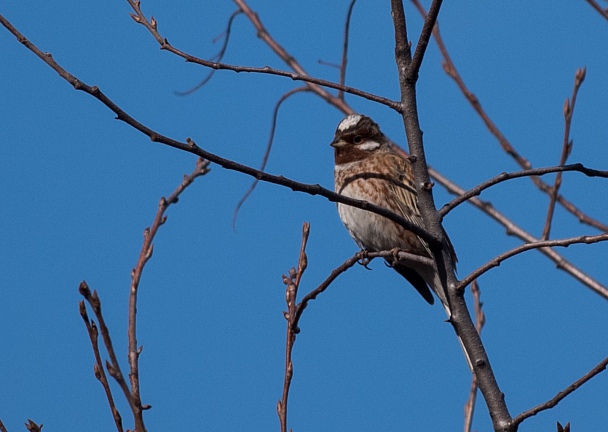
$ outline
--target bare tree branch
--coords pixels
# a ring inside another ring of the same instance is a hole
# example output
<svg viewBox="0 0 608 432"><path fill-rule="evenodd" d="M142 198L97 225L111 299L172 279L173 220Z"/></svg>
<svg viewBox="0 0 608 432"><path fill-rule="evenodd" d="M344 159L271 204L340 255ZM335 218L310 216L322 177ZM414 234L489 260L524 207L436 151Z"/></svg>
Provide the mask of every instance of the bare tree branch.
<svg viewBox="0 0 608 432"><path fill-rule="evenodd" d="M209 171L209 162L202 158L198 158L194 171L190 175L185 175L182 182L168 198L161 198L159 203L158 210L152 225L144 230L144 242L136 266L132 272L132 280L130 289L129 304L128 345L128 356L130 368L129 376L131 384L131 393L138 416L140 411L149 408L149 406L143 406L141 402L139 379L139 365L138 361L142 348L137 345L136 327L137 303L138 290L142 274L146 264L152 256L153 252L153 240L161 225L165 223L167 219L165 212L170 205L177 203L180 195L197 177L207 174ZM142 428L137 432L143 432L146 430Z"/></svg>
<svg viewBox="0 0 608 432"><path fill-rule="evenodd" d="M595 177L608 178L608 171L599 170L588 168L578 162L577 164L563 165L551 167L537 168L508 173L504 172L478 185L464 193L443 206L438 212L444 217L457 206L473 197L480 195L482 191L502 182L513 179L530 176L539 176L551 173L558 173L570 171L578 171L590 177Z"/></svg>
<svg viewBox="0 0 608 432"><path fill-rule="evenodd" d="M550 400L529 410L522 413L513 419L513 424L518 425L526 419L535 415L543 411L554 407L566 397L584 384L592 378L605 370L608 365L608 357L607 357L585 375L560 392Z"/></svg>
<svg viewBox="0 0 608 432"><path fill-rule="evenodd" d="M89 304L93 311L97 319L104 344L108 353L110 360L106 362L106 368L109 374L117 382L123 393L130 407L134 417L135 428L137 432L144 432L145 430L141 406L137 406L122 372L114 349L109 330L105 322L101 309L101 301L96 291L91 292L85 281L82 281L79 287L79 292Z"/></svg>
<svg viewBox="0 0 608 432"><path fill-rule="evenodd" d="M553 249L549 248L541 248L537 250L542 253L554 262L558 268L566 272L583 284L604 298L608 300L608 288L575 266ZM473 197L468 200L469 203L484 211L489 216L504 227L508 235L514 236L528 243L533 243L539 241L538 239L520 227L494 208L490 202ZM434 175L437 181L445 187L451 194L458 195L463 195L465 190L435 171Z"/></svg>
<svg viewBox="0 0 608 432"><path fill-rule="evenodd" d="M290 72L267 67L253 67L233 65L206 60L186 53L172 46L167 39L161 36L157 29L157 21L152 17L148 20L140 9L139 1L133 0L127 0L136 13L131 15L136 22L143 25L154 37L160 45L161 49L168 51L183 58L188 62L214 69L229 70L236 72L243 72L275 75L289 78L296 81L305 81L311 90L327 101L338 107L344 112L353 112L344 102L326 91L323 87L332 88L383 104L395 110L400 112L400 104L394 101L373 94L325 80L309 76L305 71L293 58L288 56L284 49L270 37L257 16L243 0L235 0L235 2L248 17L256 27L258 34L281 58L285 59L288 64L295 72Z"/></svg>
<svg viewBox="0 0 608 432"><path fill-rule="evenodd" d="M259 171L264 172L272 147L276 129L278 114L280 108L283 102L293 95L300 92L309 91L311 90L307 87L299 87L288 91L282 95L275 105L272 117L271 127L268 141L265 152L263 156ZM232 224L234 229L236 225L236 222L240 209L258 184L259 180L256 178L242 197L237 204L234 210Z"/></svg>
<svg viewBox="0 0 608 432"><path fill-rule="evenodd" d="M232 13L228 20L227 28L226 29L221 36L223 36L224 41L220 50L216 55L211 58L212 61L218 62L222 62L222 61L227 49L234 20L242 11L239 9ZM217 69L212 69L203 80L193 87L183 92L176 91L176 95L185 96L191 94L201 88L209 82L215 73Z"/></svg>
<svg viewBox="0 0 608 432"><path fill-rule="evenodd" d="M302 239L298 262L298 269L290 268L289 276L283 276L283 280L286 286L286 300L288 311L284 313L287 323L287 328L284 382L282 396L281 400L277 403L277 412L280 420L281 428L281 432L287 432L287 421L288 399L290 386L293 374L292 352L297 333L293 324L296 316L296 311L298 307L296 303L298 290L303 274L306 269L307 265L306 247L310 231L310 224L305 222L303 226Z"/></svg>
<svg viewBox="0 0 608 432"><path fill-rule="evenodd" d="M113 395L105 371L99 349L98 338L98 329L94 321L89 319L84 301L79 301L79 308L80 314L84 321L88 332L95 358L94 373L95 377L99 380L104 389L115 424L118 432L123 432L122 419L120 413L115 404ZM83 281L79 289L86 296L90 296L90 290L85 282Z"/></svg>
<svg viewBox="0 0 608 432"><path fill-rule="evenodd" d="M458 289L464 289L467 285L492 268L498 266L505 260L523 252L533 249L541 249L559 246L566 247L573 244L590 244L608 240L608 234L599 234L601 235L589 236L581 236L557 240L553 240L537 241L519 246L496 257L487 263L473 271L463 279L459 284Z"/></svg>
<svg viewBox="0 0 608 432"><path fill-rule="evenodd" d="M342 60L340 66L340 77L339 82L341 85L345 85L346 79L346 72L348 52L349 36L350 26L352 14L356 0L352 0L348 8L345 25L344 35L343 48ZM341 90L339 90L337 96L340 99L344 100L344 92Z"/></svg>
<svg viewBox="0 0 608 432"><path fill-rule="evenodd" d="M519 154L490 118L484 110L479 100L466 86L462 78L458 72L447 50L439 31L439 25L436 24L433 31L433 35L437 43L444 60L443 67L447 75L453 79L463 94L482 120L492 135L494 135L505 152L511 156L523 169L531 169L532 166L528 160ZM557 202L578 218L580 222L594 227L604 232L608 232L608 225L590 217L579 209L571 202L561 195L557 195ZM529 177L539 189L545 193L549 194L551 190L551 186L535 176ZM418 0L410 0L424 17L426 12Z"/></svg>
<svg viewBox="0 0 608 432"><path fill-rule="evenodd" d="M561 166L565 165L566 161L572 150L572 142L570 139L570 132L572 117L574 110L578 91L585 77L586 69L582 68L577 70L575 77L575 81L572 95L570 100L566 99L564 107L565 126L564 131L564 137L559 164ZM562 173L558 172L555 179L554 184L549 195L550 199L548 207L546 220L541 239L545 240L549 238L557 197L562 183Z"/></svg>
<svg viewBox="0 0 608 432"><path fill-rule="evenodd" d="M420 65L411 61L410 45L407 39L407 32L402 0L391 0L391 9L395 32L395 57L397 65L403 110L402 114L410 155L414 158L412 162L419 207L426 229L440 240L440 246L431 247L441 279L445 284L451 311L450 321L462 342L487 405L495 431L516 431L511 426L512 419L507 408L503 394L498 385L491 367L489 359L469 314L462 291L456 289L458 282L455 276L454 264L451 257L445 232L441 225L441 217L436 209L432 193L432 184L429 176L417 111L416 86L417 71L410 71L410 67L414 69ZM431 9L438 8L434 13L436 18L441 2L434 1ZM424 23L430 22L428 17Z"/></svg>
<svg viewBox="0 0 608 432"><path fill-rule="evenodd" d="M603 8L594 0L586 0L595 10L607 20L608 20L608 9Z"/></svg>
<svg viewBox="0 0 608 432"><path fill-rule="evenodd" d="M423 26L414 55L408 70L408 79L415 81L417 79L419 70L430 39L442 4L442 0L433 0L428 13L426 14Z"/></svg>
<svg viewBox="0 0 608 432"><path fill-rule="evenodd" d="M41 432L43 426L42 424L38 425L33 421L30 419L28 419L28 423L25 424L26 428L29 432Z"/></svg>
<svg viewBox="0 0 608 432"><path fill-rule="evenodd" d="M472 374L471 385L469 393L469 397L465 405L464 411L465 415L464 424L464 432L470 432L471 430L477 395L478 388L476 375ZM474 300L475 322L475 327L480 335L484 325L485 325L485 315L482 308L482 303L480 297L481 293L476 279L471 283L471 291Z"/></svg>

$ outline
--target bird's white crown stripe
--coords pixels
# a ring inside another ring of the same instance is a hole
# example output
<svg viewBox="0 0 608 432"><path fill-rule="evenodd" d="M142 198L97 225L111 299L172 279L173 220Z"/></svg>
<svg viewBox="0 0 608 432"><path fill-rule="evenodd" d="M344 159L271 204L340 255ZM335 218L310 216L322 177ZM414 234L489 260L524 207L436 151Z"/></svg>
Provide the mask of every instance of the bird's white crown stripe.
<svg viewBox="0 0 608 432"><path fill-rule="evenodd" d="M353 114L348 116L342 120L338 126L338 130L342 132L343 132L350 128L354 126L361 120L362 116L357 114Z"/></svg>

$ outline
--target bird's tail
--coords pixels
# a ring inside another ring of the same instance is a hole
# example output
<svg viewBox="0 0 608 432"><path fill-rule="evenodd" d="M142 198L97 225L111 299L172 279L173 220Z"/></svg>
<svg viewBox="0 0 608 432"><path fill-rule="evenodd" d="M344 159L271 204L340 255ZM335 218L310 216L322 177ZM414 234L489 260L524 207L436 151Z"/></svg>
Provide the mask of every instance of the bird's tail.
<svg viewBox="0 0 608 432"><path fill-rule="evenodd" d="M440 279L439 274L435 268L430 268L427 266L420 266L415 269L430 287L440 300L445 310L449 320L451 320L452 314L447 296L446 289ZM468 365L471 371L473 370L471 359L463 342L460 336L458 336L458 340L464 353Z"/></svg>

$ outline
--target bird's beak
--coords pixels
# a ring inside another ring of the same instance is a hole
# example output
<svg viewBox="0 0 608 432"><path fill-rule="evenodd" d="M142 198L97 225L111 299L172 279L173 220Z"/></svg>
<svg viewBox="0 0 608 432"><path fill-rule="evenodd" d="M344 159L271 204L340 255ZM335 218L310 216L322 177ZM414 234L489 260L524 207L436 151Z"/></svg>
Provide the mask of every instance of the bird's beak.
<svg viewBox="0 0 608 432"><path fill-rule="evenodd" d="M330 143L330 147L331 146L337 149L338 148L342 147L347 143L341 139L337 138Z"/></svg>

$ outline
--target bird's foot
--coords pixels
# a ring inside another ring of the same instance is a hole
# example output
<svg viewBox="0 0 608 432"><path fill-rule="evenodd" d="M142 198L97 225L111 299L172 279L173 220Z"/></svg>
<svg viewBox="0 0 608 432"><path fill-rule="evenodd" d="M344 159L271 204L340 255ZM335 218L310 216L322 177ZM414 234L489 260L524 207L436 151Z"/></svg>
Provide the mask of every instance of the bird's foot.
<svg viewBox="0 0 608 432"><path fill-rule="evenodd" d="M371 260L368 256L368 252L370 252L366 249L362 249L360 252L360 258L358 262L361 265L368 270L371 270L368 266L371 261Z"/></svg>

